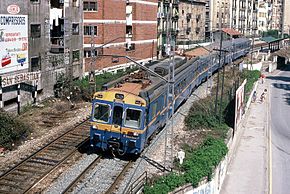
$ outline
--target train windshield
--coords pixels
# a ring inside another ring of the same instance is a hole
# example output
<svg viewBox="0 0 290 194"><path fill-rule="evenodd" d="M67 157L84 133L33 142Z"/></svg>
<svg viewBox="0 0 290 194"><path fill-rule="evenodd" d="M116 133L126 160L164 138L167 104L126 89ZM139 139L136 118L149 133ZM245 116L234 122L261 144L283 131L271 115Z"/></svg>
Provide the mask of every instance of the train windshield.
<svg viewBox="0 0 290 194"><path fill-rule="evenodd" d="M141 110L133 109L128 108L126 111L126 115L125 124L124 123L125 127L137 128L140 128L141 122L141 118L142 112Z"/></svg>
<svg viewBox="0 0 290 194"><path fill-rule="evenodd" d="M109 121L110 107L109 105L105 104L103 104L95 103L94 108L93 119L97 121L103 122L107 122Z"/></svg>

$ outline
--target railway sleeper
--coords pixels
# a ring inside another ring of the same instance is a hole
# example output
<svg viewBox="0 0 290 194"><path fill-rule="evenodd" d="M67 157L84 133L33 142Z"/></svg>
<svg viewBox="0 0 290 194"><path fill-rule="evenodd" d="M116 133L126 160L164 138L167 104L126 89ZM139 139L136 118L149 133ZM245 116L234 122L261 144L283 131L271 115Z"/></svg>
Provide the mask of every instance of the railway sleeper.
<svg viewBox="0 0 290 194"><path fill-rule="evenodd" d="M52 151L39 154L38 153L38 158L47 158L53 160L57 160L55 159L59 160L59 158L61 155L59 154L63 153L63 150L58 150L60 151L56 151L52 152Z"/></svg>
<svg viewBox="0 0 290 194"><path fill-rule="evenodd" d="M13 175L11 176L15 175L13 176L23 177L23 179L31 175L30 174L29 172L18 171L17 169L13 170L15 171L9 172L9 175Z"/></svg>
<svg viewBox="0 0 290 194"><path fill-rule="evenodd" d="M2 185L4 186L1 186L0 193L5 193L10 194L15 193L20 194L18 193L23 193L23 189L24 190L22 187L16 186L18 185L7 183L9 184L1 184L0 182L0 185ZM18 192L16 191L14 190L18 190Z"/></svg>
<svg viewBox="0 0 290 194"><path fill-rule="evenodd" d="M66 138L74 140L80 139L84 139L86 137L90 135L88 133L87 136L83 133L70 133L66 135L65 134L64 139Z"/></svg>
<svg viewBox="0 0 290 194"><path fill-rule="evenodd" d="M71 146L63 144L56 142L54 144L49 147L52 147L56 149L63 150L70 149L72 149L70 148L74 146Z"/></svg>
<svg viewBox="0 0 290 194"><path fill-rule="evenodd" d="M26 162L36 164L49 166L53 166L57 163L52 162L54 163L41 161L34 160L30 160Z"/></svg>
<svg viewBox="0 0 290 194"><path fill-rule="evenodd" d="M43 174L45 171L35 169L21 168L16 169L19 171L28 172L33 173L31 174L35 173L39 174Z"/></svg>
<svg viewBox="0 0 290 194"><path fill-rule="evenodd" d="M62 140L61 140L56 143L61 143L61 145L65 145L75 147L76 145L76 143L74 142Z"/></svg>
<svg viewBox="0 0 290 194"><path fill-rule="evenodd" d="M32 165L34 164L30 164L26 162L27 163L22 164L21 167L32 168L43 168L43 166L35 165L36 164Z"/></svg>
<svg viewBox="0 0 290 194"><path fill-rule="evenodd" d="M1 194L4 193L2 194L6 193L9 194L7 193L12 194L18 194L21 192L17 192L14 190L15 191L8 190L10 191L4 190L3 189L5 188L1 188L0 191Z"/></svg>
<svg viewBox="0 0 290 194"><path fill-rule="evenodd" d="M50 163L54 163L51 165L55 165L60 162L58 161L60 160L55 160L50 158L42 157L34 157L34 158L30 160L31 162L31 160L37 162Z"/></svg>
<svg viewBox="0 0 290 194"><path fill-rule="evenodd" d="M12 181L10 182L20 181L18 182L23 181L23 178L21 178L11 175L13 174L9 174L7 175L1 179L2 181L2 179Z"/></svg>

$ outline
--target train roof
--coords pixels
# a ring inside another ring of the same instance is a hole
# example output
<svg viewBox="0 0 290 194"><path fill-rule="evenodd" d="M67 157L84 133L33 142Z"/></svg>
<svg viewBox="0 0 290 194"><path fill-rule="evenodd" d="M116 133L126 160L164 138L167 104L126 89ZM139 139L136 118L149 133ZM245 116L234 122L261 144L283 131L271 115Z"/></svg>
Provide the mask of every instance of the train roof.
<svg viewBox="0 0 290 194"><path fill-rule="evenodd" d="M234 39L225 41L223 41L222 46L223 49L229 49L232 45L233 44L237 45L241 43L247 42L251 41L247 38L238 38ZM207 46L204 46L208 49L212 51L215 49L219 49L220 45L220 42L218 41L215 42Z"/></svg>
<svg viewBox="0 0 290 194"><path fill-rule="evenodd" d="M163 80L142 70L133 72L129 75L127 75L103 85L102 89L110 91L120 91L132 94L137 96L144 97L150 95L154 93L158 94L162 88L166 86L166 82ZM178 56L174 56L175 64L175 76L176 80L186 71L188 66L198 66L198 60L200 59L205 62L208 58L208 56L197 57L191 58L189 61L186 57ZM146 67L162 76L167 79L168 74L169 58L159 61L155 61L149 64L145 64ZM232 43L236 44L248 41L248 39L244 38L237 38L239 39L234 39L230 41L223 41L223 48L225 49L231 45ZM218 48L216 43L214 43L210 46L212 50Z"/></svg>

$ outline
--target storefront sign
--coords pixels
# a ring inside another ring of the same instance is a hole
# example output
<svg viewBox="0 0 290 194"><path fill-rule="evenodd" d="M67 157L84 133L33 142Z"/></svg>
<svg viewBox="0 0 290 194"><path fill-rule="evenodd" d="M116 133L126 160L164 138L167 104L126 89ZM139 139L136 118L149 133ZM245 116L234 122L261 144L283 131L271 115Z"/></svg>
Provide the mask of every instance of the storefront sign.
<svg viewBox="0 0 290 194"><path fill-rule="evenodd" d="M2 86L3 88L9 86L21 83L28 81L40 81L41 74L39 70L38 72L34 72L22 73L14 75L8 76L3 76L2 79Z"/></svg>
<svg viewBox="0 0 290 194"><path fill-rule="evenodd" d="M5 73L14 72L20 70L27 69L29 64L28 57L28 19L27 15L6 15L0 14L0 58L1 62L0 67L0 75ZM18 9L14 8L16 13Z"/></svg>

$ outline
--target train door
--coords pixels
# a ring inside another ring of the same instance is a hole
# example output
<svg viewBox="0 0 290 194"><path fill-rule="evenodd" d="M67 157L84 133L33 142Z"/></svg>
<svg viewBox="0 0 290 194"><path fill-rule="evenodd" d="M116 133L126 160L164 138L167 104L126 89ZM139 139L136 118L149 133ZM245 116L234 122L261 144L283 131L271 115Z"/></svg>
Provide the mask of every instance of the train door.
<svg viewBox="0 0 290 194"><path fill-rule="evenodd" d="M111 130L115 132L119 132L120 136L121 134L121 130L123 123L124 107L125 106L121 103L114 103L112 117L112 128Z"/></svg>

